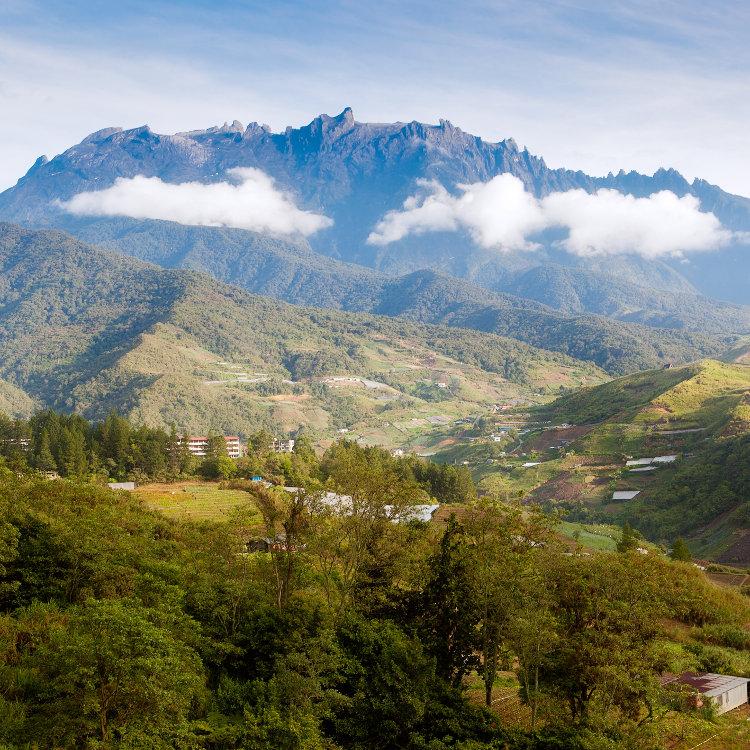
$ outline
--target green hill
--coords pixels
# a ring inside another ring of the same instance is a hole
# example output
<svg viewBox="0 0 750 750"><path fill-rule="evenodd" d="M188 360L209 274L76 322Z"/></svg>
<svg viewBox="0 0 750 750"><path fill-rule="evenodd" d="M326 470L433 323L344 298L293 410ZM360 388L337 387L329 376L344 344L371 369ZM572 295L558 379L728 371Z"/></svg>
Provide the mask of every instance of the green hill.
<svg viewBox="0 0 750 750"><path fill-rule="evenodd" d="M687 538L693 553L736 564L750 565L750 366L705 360L686 367L640 373L565 395L537 412L538 419L579 426L556 431L559 436L569 435L573 438L561 459L558 452L532 493L540 501L561 504L581 519L615 522L628 521L653 540L671 544L679 535ZM647 471L643 466L626 466L627 459L644 459L664 455L677 457L672 463L652 463ZM542 447L553 429L534 432L527 444ZM638 491L636 498L623 502L612 502L612 492L620 490Z"/></svg>
<svg viewBox="0 0 750 750"><path fill-rule="evenodd" d="M326 438L345 428L358 432L364 439L389 445L405 443L415 432L433 429L508 399L542 402L564 389L605 380L605 374L595 366L495 335L367 315L305 309L251 294L194 272L166 270L120 255L107 253L58 232L32 232L5 224L0 233L0 375L42 404L96 418L115 408L137 420L198 431L250 432L262 425L281 433L307 425Z"/></svg>
<svg viewBox="0 0 750 750"><path fill-rule="evenodd" d="M284 241L237 229L184 226L170 222L121 219L78 220L71 229L86 241L167 267L204 271L218 279L253 292L300 305L386 315L501 334L533 345L590 361L616 375L720 354L734 342L736 333L750 330L749 308L717 302L688 293L659 292L660 307L653 299L655 295L632 283L623 290L612 280L589 281L586 294L603 298L598 303L606 317L585 313L588 307L564 304L545 287L536 297L525 287L517 294L483 289L481 273L472 283L426 269L396 277L351 263L342 262L312 251L305 241ZM586 275L579 271L565 270L567 281Z"/></svg>
<svg viewBox="0 0 750 750"><path fill-rule="evenodd" d="M13 418L27 418L34 411L34 401L21 389L3 380L0 380L0 413L5 414Z"/></svg>

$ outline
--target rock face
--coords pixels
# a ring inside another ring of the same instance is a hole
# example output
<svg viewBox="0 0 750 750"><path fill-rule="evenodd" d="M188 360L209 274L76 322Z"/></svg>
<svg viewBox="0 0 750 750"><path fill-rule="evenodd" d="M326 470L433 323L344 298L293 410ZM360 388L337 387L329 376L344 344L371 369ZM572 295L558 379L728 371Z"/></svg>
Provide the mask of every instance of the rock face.
<svg viewBox="0 0 750 750"><path fill-rule="evenodd" d="M310 240L314 251L395 274L430 268L466 278L498 291L518 291L520 275L543 266L548 272L524 279L535 279L534 298L545 298L560 282L554 269L571 267L586 286L596 285L605 276L656 289L683 292L696 288L713 296L750 303L750 255L744 245L724 250L719 264L714 254L698 255L689 264L628 258L582 259L561 252L515 253L501 255L476 248L468 237L457 234L411 236L384 248L366 244L367 235L386 211L396 208L414 191L417 179L435 179L452 189L457 183L486 181L501 173L514 174L537 196L578 187L590 191L605 187L642 197L667 188L680 195L693 194L730 229L750 231L750 200L727 193L699 179L689 184L677 171L662 169L651 176L631 172L595 178L580 172L548 168L543 159L518 148L513 138L490 144L443 120L435 126L417 122L380 124L357 122L350 107L336 116L321 115L305 126L274 134L266 125L238 123L172 135L155 134L147 125L125 131L106 127L50 161L39 159L16 186L0 194L0 218L32 226L57 226L75 232L93 222L67 216L53 204L84 190L108 188L117 177L156 176L169 182L222 180L227 169L240 166L260 168L272 176L280 186L294 194L300 206L332 216L335 224Z"/></svg>

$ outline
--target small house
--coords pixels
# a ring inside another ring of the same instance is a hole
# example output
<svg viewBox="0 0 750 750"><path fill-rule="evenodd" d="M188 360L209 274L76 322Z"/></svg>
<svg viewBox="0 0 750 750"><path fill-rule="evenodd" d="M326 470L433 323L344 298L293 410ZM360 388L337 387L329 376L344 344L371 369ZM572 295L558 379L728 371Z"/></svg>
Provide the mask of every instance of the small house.
<svg viewBox="0 0 750 750"><path fill-rule="evenodd" d="M305 545L293 544L289 544L285 534L281 533L273 537L255 538L248 540L245 544L245 551L249 553L256 552L268 553L273 552L296 552L305 549Z"/></svg>
<svg viewBox="0 0 750 750"><path fill-rule="evenodd" d="M710 700L714 705L718 714L723 714L748 702L748 678L710 673L695 673L687 672L680 675L665 674L660 681L663 686L685 686L692 691L696 699L695 705L699 707L706 700Z"/></svg>

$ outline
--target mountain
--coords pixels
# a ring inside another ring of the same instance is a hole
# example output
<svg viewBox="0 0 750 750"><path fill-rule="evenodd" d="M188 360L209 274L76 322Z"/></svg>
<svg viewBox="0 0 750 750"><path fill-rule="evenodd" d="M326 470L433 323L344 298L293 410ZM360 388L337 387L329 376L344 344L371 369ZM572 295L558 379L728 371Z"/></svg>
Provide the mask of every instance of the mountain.
<svg viewBox="0 0 750 750"><path fill-rule="evenodd" d="M0 414L8 416L14 419L19 418L27 418L33 413L35 405L34 401L21 389L3 380L0 380Z"/></svg>
<svg viewBox="0 0 750 750"><path fill-rule="evenodd" d="M663 190L696 197L704 210L713 211L728 228L742 232L750 231L750 200L724 192L700 179L690 183L673 170L659 170L652 176L621 172L600 178L564 169L549 169L543 159L519 148L513 139L490 144L444 121L432 126L416 122L381 124L357 122L349 108L336 117L321 115L307 125L277 133L254 122L245 128L241 123L172 135L157 134L145 126L125 131L114 127L99 131L50 161L42 156L16 186L0 194L0 218L32 226L54 226L76 233L91 230L92 221L65 214L55 203L82 191L106 188L118 177L156 176L168 182L216 182L234 167L259 167L296 198L301 207L331 216L334 225L315 234L309 244L318 253L399 276L427 268L465 279L495 291L519 293L568 311L613 315L655 325L680 324L680 312L688 309L698 293L741 303L750 303L750 263L746 245L739 241L722 252L691 255L690 262L649 260L636 256L581 258L549 246L535 252L499 253L477 247L468 236L456 232L410 236L385 247L367 244L368 234L387 211L398 208L416 189L418 180L436 180L453 190L457 184L484 181L504 172L518 177L535 196L577 188L590 192L605 187L639 197ZM738 313L742 321L730 320L726 331L747 330L747 311L727 310L729 318ZM598 289L613 289L616 301L592 292ZM216 259L219 265L229 262L222 257Z"/></svg>
<svg viewBox="0 0 750 750"><path fill-rule="evenodd" d="M57 231L31 231L10 225L0 225L0 376L42 405L100 418L114 407L137 421L203 432L208 429L247 433L263 425L279 433L305 426L330 439L338 429L355 429L367 440L388 445L403 443L416 431L437 428L506 400L540 402L562 389L605 379L604 373L595 366L495 335L367 315L305 309L251 294L196 272L167 270L126 256L105 252Z"/></svg>
<svg viewBox="0 0 750 750"><path fill-rule="evenodd" d="M729 563L748 565L750 556L750 366L705 360L685 367L639 373L564 395L538 413L538 418L574 424L570 430L549 430L557 444L568 435L573 439L566 448L576 455L558 462L554 475L531 493L540 501L563 505L578 519L620 523L627 520L653 540L671 544L678 535L687 538L693 552ZM625 460L664 456L675 456L673 463L654 463L647 471L625 466ZM612 501L612 490L638 491L637 497L624 501ZM546 440L544 433L533 438L531 445L542 446Z"/></svg>
<svg viewBox="0 0 750 750"><path fill-rule="evenodd" d="M680 363L718 354L734 343L733 337L700 334L678 330L660 330L589 315L566 315L537 302L509 294L494 293L477 286L427 270L395 278L355 264L347 264L316 253L302 243L292 245L243 230L185 226L169 222L139 222L123 219L114 222L89 224L78 234L96 240L104 246L168 267L209 272L220 280L242 286L247 290L296 304L408 318L419 322L457 326L504 335L540 347L592 362L614 375L671 363ZM702 315L702 331L720 331L727 327L723 309L705 305L689 305L684 322L687 329L688 316Z"/></svg>

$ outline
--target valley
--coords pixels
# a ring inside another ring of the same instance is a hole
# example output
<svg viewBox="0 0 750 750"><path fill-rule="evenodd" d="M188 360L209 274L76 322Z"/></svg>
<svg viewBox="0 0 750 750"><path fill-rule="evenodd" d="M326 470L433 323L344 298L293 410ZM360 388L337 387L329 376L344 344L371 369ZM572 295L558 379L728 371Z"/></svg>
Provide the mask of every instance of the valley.
<svg viewBox="0 0 750 750"><path fill-rule="evenodd" d="M568 521L619 526L627 521L650 539L668 548L679 535L686 538L694 555L741 567L750 563L746 457L750 438L750 367L705 359L685 367L639 373L565 395L548 405L526 409L518 415L487 415L482 435L453 438L453 445L439 447L432 458L469 465L481 488L504 499L518 497L563 515Z"/></svg>
<svg viewBox="0 0 750 750"><path fill-rule="evenodd" d="M359 123L348 109L281 132L252 122L164 135L145 127L100 129L52 159L41 156L0 201L0 744L6 747L197 748L223 750L549 750L684 750L745 747L750 650L750 270L747 260L750 201L669 169L595 176L549 166L510 138L492 144L449 123Z"/></svg>

